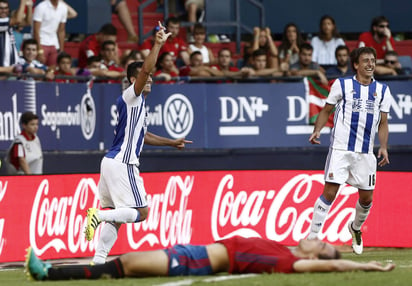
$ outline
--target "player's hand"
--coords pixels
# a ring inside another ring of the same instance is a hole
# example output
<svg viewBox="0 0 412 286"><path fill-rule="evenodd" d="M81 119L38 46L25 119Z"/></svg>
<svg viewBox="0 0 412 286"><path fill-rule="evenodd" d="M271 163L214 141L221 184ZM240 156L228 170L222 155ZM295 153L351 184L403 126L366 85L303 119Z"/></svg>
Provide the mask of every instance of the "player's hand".
<svg viewBox="0 0 412 286"><path fill-rule="evenodd" d="M155 42L156 43L160 45L163 45L171 34L172 34L171 32L167 33L165 32L166 28L162 25L160 21L158 22L158 26L155 28L159 31L156 33Z"/></svg>
<svg viewBox="0 0 412 286"><path fill-rule="evenodd" d="M318 131L314 131L311 135L309 139L309 142L312 144L319 144L321 143L320 140L318 140L320 137L320 132Z"/></svg>
<svg viewBox="0 0 412 286"><path fill-rule="evenodd" d="M387 149L381 148L379 148L377 158L378 156L378 159L382 158L378 163L379 166L382 167L390 163L389 160Z"/></svg>
<svg viewBox="0 0 412 286"><path fill-rule="evenodd" d="M379 271L386 272L390 271L394 269L396 265L392 263L388 263L385 265L381 265L383 264L376 261L371 261L367 263L368 269L366 270L375 271Z"/></svg>
<svg viewBox="0 0 412 286"><path fill-rule="evenodd" d="M178 138L180 139L176 139L175 142L174 147L178 148L176 149L181 149L185 148L185 145L188 144L192 144L193 142L194 141L187 140L184 138Z"/></svg>

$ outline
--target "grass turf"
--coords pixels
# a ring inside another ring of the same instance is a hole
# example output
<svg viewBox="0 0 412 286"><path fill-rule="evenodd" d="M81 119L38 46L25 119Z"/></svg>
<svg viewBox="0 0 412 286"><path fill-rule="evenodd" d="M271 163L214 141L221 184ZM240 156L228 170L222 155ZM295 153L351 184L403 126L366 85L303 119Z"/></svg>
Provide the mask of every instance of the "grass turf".
<svg viewBox="0 0 412 286"><path fill-rule="evenodd" d="M232 285L236 286L251 285L281 285L300 286L331 285L335 286L352 285L372 286L387 285L393 286L400 285L412 285L412 249L380 249L376 250L366 249L363 255L357 256L351 253L344 253L342 258L363 262L373 260L385 263L390 260L394 262L397 266L392 272L358 272L336 273L318 273L296 274L264 274L251 277L232 277L222 274L217 276L199 277L192 276L188 277L131 278L114 280L91 280L69 281L46 281L42 282L28 281L26 276L22 268L3 268L0 272L0 285L14 286L37 285L82 285L95 286L112 285L110 286L120 285L124 286L131 285L162 285L166 286L193 285ZM214 278L222 278L225 280L219 281L213 280L209 282L205 281ZM235 279L225 279L226 277Z"/></svg>

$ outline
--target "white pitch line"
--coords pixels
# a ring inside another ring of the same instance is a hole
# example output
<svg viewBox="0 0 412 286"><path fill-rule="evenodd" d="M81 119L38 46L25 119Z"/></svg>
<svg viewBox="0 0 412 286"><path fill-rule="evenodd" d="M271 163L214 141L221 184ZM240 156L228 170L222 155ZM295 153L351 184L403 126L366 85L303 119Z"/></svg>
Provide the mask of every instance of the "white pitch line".
<svg viewBox="0 0 412 286"><path fill-rule="evenodd" d="M191 279L185 279L187 280L183 280L175 282L171 282L160 284L156 284L153 286L177 286L188 285L192 285L195 281Z"/></svg>
<svg viewBox="0 0 412 286"><path fill-rule="evenodd" d="M236 279L240 279L252 277L257 276L257 274L242 274L238 275L230 275L220 276L198 280L187 279L179 281L160 284L156 284L155 286L178 286L191 285L194 283L201 282L210 283L224 281Z"/></svg>

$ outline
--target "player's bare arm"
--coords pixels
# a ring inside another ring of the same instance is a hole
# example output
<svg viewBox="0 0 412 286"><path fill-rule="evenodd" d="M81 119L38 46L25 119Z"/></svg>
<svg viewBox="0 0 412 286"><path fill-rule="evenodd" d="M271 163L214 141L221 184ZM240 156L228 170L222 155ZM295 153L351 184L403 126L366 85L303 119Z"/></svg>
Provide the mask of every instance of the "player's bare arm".
<svg viewBox="0 0 412 286"><path fill-rule="evenodd" d="M389 133L388 128L388 113L381 112L381 118L378 129L378 134L380 145L380 147L378 151L378 156L379 160L378 165L381 167L386 165L390 163L389 161L389 157L387 149L387 145Z"/></svg>
<svg viewBox="0 0 412 286"><path fill-rule="evenodd" d="M158 56L160 50L163 45L171 34L170 32L168 33L165 32L165 26L164 28L159 20L158 25L158 31L155 36L155 41L153 46L149 54L146 58L142 67L142 69L139 73L135 83L134 89L136 94L139 95L142 91L147 82L148 78L152 71L155 66Z"/></svg>
<svg viewBox="0 0 412 286"><path fill-rule="evenodd" d="M306 272L336 272L361 271L374 271L385 272L393 270L395 268L395 264L391 263L384 265L375 261L364 263L341 259L337 260L313 260L303 259L295 262L293 266L294 270L301 273Z"/></svg>
<svg viewBox="0 0 412 286"><path fill-rule="evenodd" d="M184 138L172 139L160 136L157 135L150 132L147 132L145 136L144 143L149 145L160 146L167 146L174 147L178 149L182 149L186 147L184 145L193 143L193 142Z"/></svg>
<svg viewBox="0 0 412 286"><path fill-rule="evenodd" d="M333 111L334 107L335 106L327 103L326 103L324 107L319 114L317 118L315 123L314 130L309 139L309 142L313 144L320 144L320 141L319 141L321 129L324 127L327 122L329 117Z"/></svg>

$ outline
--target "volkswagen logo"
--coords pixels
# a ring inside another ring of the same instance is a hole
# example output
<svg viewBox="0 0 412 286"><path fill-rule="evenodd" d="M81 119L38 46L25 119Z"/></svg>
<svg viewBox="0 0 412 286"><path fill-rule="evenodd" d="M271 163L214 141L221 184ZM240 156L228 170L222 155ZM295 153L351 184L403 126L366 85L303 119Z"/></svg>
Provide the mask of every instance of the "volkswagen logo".
<svg viewBox="0 0 412 286"><path fill-rule="evenodd" d="M192 106L188 98L181 94L172 94L165 103L163 113L164 123L166 130L171 137L175 138L179 138L186 137L189 133L193 125L194 115Z"/></svg>

